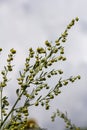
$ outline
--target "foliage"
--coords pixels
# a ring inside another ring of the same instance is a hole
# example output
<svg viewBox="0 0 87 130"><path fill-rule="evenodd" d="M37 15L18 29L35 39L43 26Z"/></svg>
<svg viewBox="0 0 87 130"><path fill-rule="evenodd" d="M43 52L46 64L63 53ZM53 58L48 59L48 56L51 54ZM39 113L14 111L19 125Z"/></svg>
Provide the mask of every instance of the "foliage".
<svg viewBox="0 0 87 130"><path fill-rule="evenodd" d="M82 129L82 127L78 129L83 130L87 130L87 127L83 127ZM64 130L68 130L70 129L66 129Z"/></svg>
<svg viewBox="0 0 87 130"><path fill-rule="evenodd" d="M74 25L77 20L78 22L78 18L74 18L66 28L64 32L61 35L55 42L56 43L52 43L47 40L45 42L45 48L43 47L38 47L35 52L32 48L29 48L29 53L25 60L25 66L23 70L21 71L19 71L19 77L17 78L18 86L17 90L16 91L17 98L10 111L8 108L10 104L7 96L3 96L3 91L7 86L9 79L8 80L8 75L11 71L12 72L14 65L12 65L12 62L16 53L16 51L13 47L10 51L8 55L7 61L7 65L5 65L3 70L1 72L2 79L0 82L0 128L2 130L8 130L6 129L12 130L16 130L21 129L19 130L24 130L26 129L26 125L29 118L29 113L28 108L32 106L36 106L36 107L40 105L45 108L47 110L51 109L50 108L50 101L55 99L55 96L59 96L57 95L61 94L61 87L68 85L70 81L72 83L78 79L80 79L80 76L72 76L66 79L63 79L61 75L63 74L63 70L59 69L56 69L52 68L54 64L58 65L58 62L62 61L62 62L66 61L66 57L64 55L64 45L67 39L69 29ZM68 123L70 130L72 126L73 127L71 123L68 119L67 116L59 111L57 111L58 116L64 119L65 122ZM52 81L53 76L58 76L58 82L52 88L48 83L48 79L51 79ZM17 107L17 104L21 101L22 97L25 97L25 100L23 105L19 107ZM44 90L44 88L47 92L46 95L41 95L40 92ZM54 118L56 114L55 113L52 117L52 120L54 120ZM0 53L2 50L2 48L0 48ZM75 127L77 129L75 130L79 130L79 129ZM7 120L10 119L10 121Z"/></svg>
<svg viewBox="0 0 87 130"><path fill-rule="evenodd" d="M63 119L66 125L67 130L80 130L80 128L75 126L76 125L72 124L71 120L69 120L67 116L67 112L65 113L64 113L59 110L56 111L56 113L55 111L51 117L52 121L55 121L55 119L57 116Z"/></svg>

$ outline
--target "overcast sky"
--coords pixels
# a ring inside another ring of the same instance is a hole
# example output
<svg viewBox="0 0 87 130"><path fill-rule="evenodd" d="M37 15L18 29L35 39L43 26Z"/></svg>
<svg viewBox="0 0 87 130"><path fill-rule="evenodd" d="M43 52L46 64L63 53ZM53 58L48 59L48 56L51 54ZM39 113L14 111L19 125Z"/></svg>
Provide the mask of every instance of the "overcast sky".
<svg viewBox="0 0 87 130"><path fill-rule="evenodd" d="M52 109L48 112L41 108L40 107L39 112L38 114L38 109L31 109L30 112L31 112L30 116L36 118L41 126L44 127L48 128L48 130L59 129L63 130L64 124L62 120L58 119L56 119L55 123L51 123L50 118L50 114L57 108L67 112L69 114L69 118L71 118L72 122L79 126L85 126L87 123L87 115L86 117L87 111L87 65L87 16L86 18L87 12L87 0L0 0L0 45L3 49L2 58L1 56L0 62L3 64L0 64L0 68L3 68L3 65L5 65L5 60L9 51L10 48L14 48L17 50L17 54L14 61L16 70L14 71L12 75L14 79L17 74L18 70L21 69L29 48L30 47L36 48L36 47L44 45L44 41L48 39L50 41L55 41L58 37L64 30L65 29L67 24L74 18L78 16L80 20L79 21L69 32L69 34L67 42L65 48L65 53L67 57L67 61L63 67L64 67L66 77L73 75L77 75L80 74L82 78L81 79L81 80L72 85L68 88L64 88L63 93L59 96L60 97L53 102L52 103ZM11 88L7 90L4 92L8 95L12 96L11 101L12 102L14 102L14 97L11 90L15 90L15 88ZM11 87L13 87L15 83L13 81L11 85Z"/></svg>

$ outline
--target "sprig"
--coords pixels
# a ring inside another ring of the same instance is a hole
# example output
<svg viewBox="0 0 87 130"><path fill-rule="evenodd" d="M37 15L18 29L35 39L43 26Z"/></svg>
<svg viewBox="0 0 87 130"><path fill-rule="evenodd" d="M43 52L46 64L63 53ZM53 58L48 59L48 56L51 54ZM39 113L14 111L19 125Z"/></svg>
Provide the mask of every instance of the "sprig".
<svg viewBox="0 0 87 130"><path fill-rule="evenodd" d="M0 80L0 106L1 110L0 115L1 113L0 125L0 129L3 130L8 130L6 129L14 130L18 129L23 130L25 130L27 121L29 116L29 110L28 108L32 106L39 106L39 103L42 107L43 105L47 111L48 110L50 109L50 101L55 99L55 96L59 96L57 95L61 94L61 87L68 85L70 81L72 83L78 79L80 79L80 76L72 76L66 79L64 79L62 78L63 70L59 69L54 69L53 66L54 64L58 65L59 62L63 62L66 61L66 57L64 55L64 43L66 42L68 34L69 29L74 25L77 20L78 22L78 18L75 18L68 24L64 32L60 35L58 39L56 39L54 43L50 42L47 39L45 42L45 47L38 47L35 52L35 50L32 49L34 48L29 48L28 52L28 56L26 57L24 65L24 69L21 71L19 71L19 77L17 78L18 86L17 90L16 91L17 98L12 107L10 111L7 112L8 108L8 107L10 104L8 100L8 97L4 96L3 98L3 89L5 89L9 80L8 77L8 73L13 71L13 67L12 62L16 53L16 50L13 48L11 49L7 59L7 64L1 72L2 80L1 82ZM52 80L53 76L57 76L58 82L52 88L48 83L48 79ZM67 117L66 116L59 112L59 116L66 120L69 124L70 127L71 125ZM25 100L21 106L17 107L17 105L22 99L23 97ZM47 95L41 95L40 92L44 89L47 91L46 94ZM0 48L0 53L2 50L2 48ZM8 121L8 120L10 116L10 121ZM58 115L58 110L57 113Z"/></svg>
<svg viewBox="0 0 87 130"><path fill-rule="evenodd" d="M52 117L51 115L51 119L54 123L56 117L59 117L64 120L65 124L66 124L66 128L70 130L79 130L81 129L73 124L72 123L70 119L68 118L67 113L68 112L65 113L61 112L58 108L57 111L53 113Z"/></svg>

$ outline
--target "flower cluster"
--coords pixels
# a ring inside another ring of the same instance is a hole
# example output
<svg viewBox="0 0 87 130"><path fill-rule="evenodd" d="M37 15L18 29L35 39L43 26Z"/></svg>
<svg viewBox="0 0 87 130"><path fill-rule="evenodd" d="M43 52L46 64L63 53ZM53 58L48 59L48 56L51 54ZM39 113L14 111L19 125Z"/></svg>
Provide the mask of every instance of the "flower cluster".
<svg viewBox="0 0 87 130"><path fill-rule="evenodd" d="M58 108L57 111L53 113L52 117L51 115L51 119L54 123L56 117L58 116L59 117L63 119L66 125L66 128L70 130L80 130L80 128L75 126L76 125L72 124L71 120L69 118L68 120L67 113L65 113L61 112Z"/></svg>
<svg viewBox="0 0 87 130"><path fill-rule="evenodd" d="M0 125L0 129L3 130L8 130L6 129L15 130L19 129L21 130L25 130L26 126L26 123L29 117L29 112L28 108L32 106L37 106L41 105L41 106L45 107L46 111L50 109L50 101L55 99L55 96L59 96L57 95L61 94L61 87L65 86L69 84L69 82L73 82L72 83L78 79L80 79L80 76L72 76L66 79L62 79L61 75L65 72L59 68L57 69L53 69L53 65L56 64L57 64L62 61L62 62L66 61L66 57L64 55L64 43L66 42L68 34L68 30L74 25L77 20L78 22L78 18L76 18L72 20L65 30L57 40L56 39L54 43L52 43L47 40L45 42L45 48L43 47L38 47L35 52L32 48L29 48L28 52L28 56L26 57L24 65L24 69L21 71L19 71L19 76L17 79L18 85L18 89L16 90L17 98L14 104L9 112L5 111L8 109L9 104L8 97L3 97L2 93L5 88L7 85L8 79L7 74L13 70L13 66L12 63L16 50L14 50L14 48L11 49L7 59L7 64L1 72L2 77L2 81L0 83L0 99L1 97L0 104L1 109L0 116L1 114ZM48 79L52 80L53 76L57 76L58 81L57 82L54 86L55 87L51 87L48 82ZM23 98L25 99L22 105L21 106L17 107L17 105L22 99ZM43 90L47 90L46 95L42 95L40 92ZM7 122L10 116L10 120L9 123L6 123L6 120ZM2 51L1 47L0 49L0 53Z"/></svg>

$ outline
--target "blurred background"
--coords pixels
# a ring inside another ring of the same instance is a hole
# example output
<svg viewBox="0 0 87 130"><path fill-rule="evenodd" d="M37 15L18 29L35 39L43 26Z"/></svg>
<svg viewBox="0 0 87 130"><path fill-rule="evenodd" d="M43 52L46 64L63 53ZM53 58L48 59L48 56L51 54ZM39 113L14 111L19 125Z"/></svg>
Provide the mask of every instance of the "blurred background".
<svg viewBox="0 0 87 130"><path fill-rule="evenodd" d="M58 108L63 112L67 111L68 115L68 116L72 121L74 123L78 126L84 127L87 126L87 71L87 16L86 18L87 12L87 0L0 0L0 47L4 49L0 57L0 70L2 69L6 62L6 60L8 53L11 48L15 48L17 51L14 62L15 65L13 73L8 77L12 77L11 83L9 83L8 88L3 93L10 97L9 98L11 105L14 103L16 97L15 96L15 91L17 83L15 82L18 75L19 70L23 69L23 64L28 53L28 48L33 47L34 49L39 46L43 46L45 40L53 41L54 42L60 35L64 30L69 22L74 18L78 16L80 20L75 25L69 32L68 40L67 41L65 47L65 56L67 57L67 61L61 66L65 72L65 76L66 78L72 75L81 75L81 79L80 81L76 81L76 83L72 84L68 87L63 89L61 95L53 101L51 103L52 106L49 112L42 108L36 109L38 108L31 108L30 111L30 117L35 118L36 118L38 122L42 128L46 128L49 130L54 130L52 129L59 130L57 129L64 130L65 123L61 120L63 119L56 118L55 122L53 124L51 121L50 117L53 112Z"/></svg>

